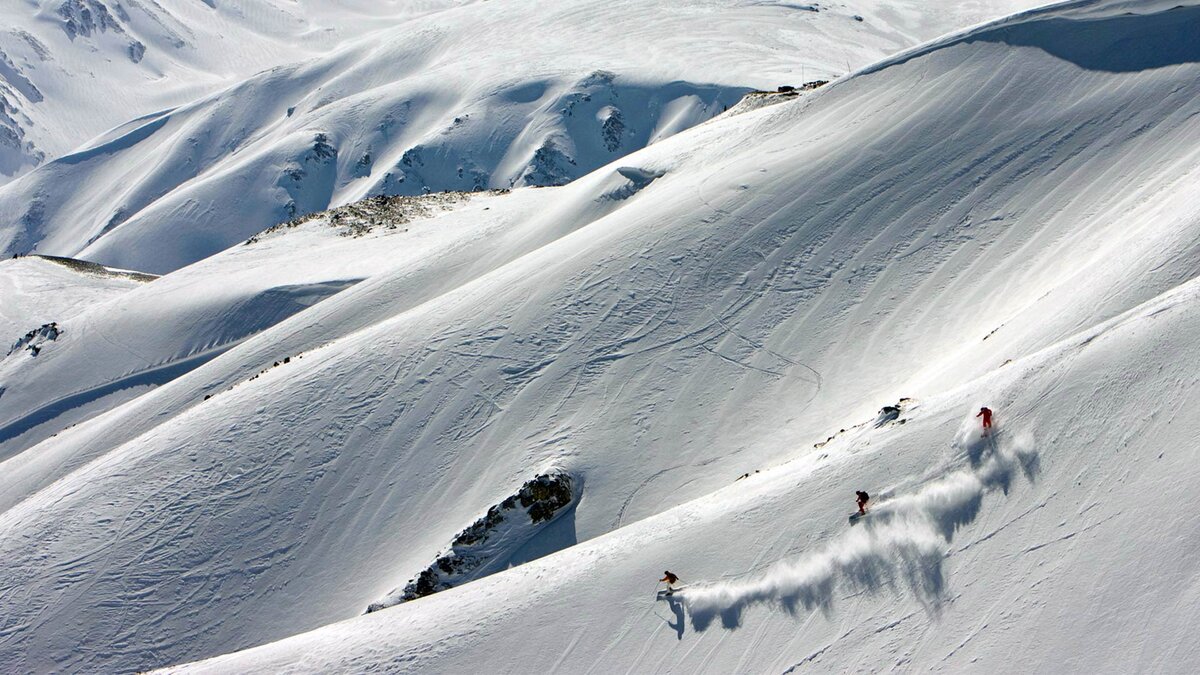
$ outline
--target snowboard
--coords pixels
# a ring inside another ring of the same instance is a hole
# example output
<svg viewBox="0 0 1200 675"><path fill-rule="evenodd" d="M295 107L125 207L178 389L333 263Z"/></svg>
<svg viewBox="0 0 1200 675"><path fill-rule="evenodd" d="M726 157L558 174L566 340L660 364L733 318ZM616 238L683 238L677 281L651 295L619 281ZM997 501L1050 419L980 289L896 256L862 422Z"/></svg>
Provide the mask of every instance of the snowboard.
<svg viewBox="0 0 1200 675"><path fill-rule="evenodd" d="M852 525L856 524L858 521L866 517L870 513L862 514L857 512L853 512L849 517L849 523Z"/></svg>

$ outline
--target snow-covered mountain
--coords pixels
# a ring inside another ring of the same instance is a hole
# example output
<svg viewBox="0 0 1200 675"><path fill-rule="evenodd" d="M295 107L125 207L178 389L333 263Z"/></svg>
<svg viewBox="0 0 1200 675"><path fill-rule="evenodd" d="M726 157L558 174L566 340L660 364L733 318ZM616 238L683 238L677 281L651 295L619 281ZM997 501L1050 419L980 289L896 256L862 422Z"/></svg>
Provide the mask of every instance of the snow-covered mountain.
<svg viewBox="0 0 1200 675"><path fill-rule="evenodd" d="M840 4L695 0L675 2L573 0L551 3L497 0L444 8L404 20L378 19L382 29L304 61L297 59L214 91L211 78L173 76L195 91L205 84L212 93L185 101L178 94L156 95L163 85L143 86L146 63L123 62L102 79L110 93L117 79L135 93L133 106L97 90L58 98L71 114L43 106L52 119L77 126L72 117L89 116L114 124L113 115L93 115L91 101L99 98L138 115L71 152L52 153L41 167L0 190L0 251L72 256L161 274L197 261L278 222L370 196L566 183L623 155L722 112L749 90L827 79L964 24L1032 4L1032 0L991 0L950 11L930 8L925 0ZM237 30L224 40L198 35L186 51L227 81L234 65L281 63L280 45L308 44L318 18L285 22L285 36L258 33L276 25L278 8L210 8L191 3L177 11L232 17L202 26L221 35L230 21ZM311 41L314 49L346 37L345 29ZM175 57L181 52L160 44L154 52ZM137 96L155 94L153 105L137 104ZM224 43L239 45L226 58Z"/></svg>
<svg viewBox="0 0 1200 675"><path fill-rule="evenodd" d="M1190 672L1200 658L1190 634L1198 518L1176 505L1199 482L1190 441L1200 430L1186 410L1197 389L1200 205L1193 196L1200 163L1200 1L1083 0L1016 15L900 53L800 97L692 126L557 187L373 198L274 228L155 280L57 281L59 303L12 313L55 333L0 360L0 670L266 672L839 672L853 670ZM0 289L52 268L63 263L25 257L0 264ZM861 488L873 494L871 515L853 527L845 521ZM682 576L686 588L671 596L655 595L664 567ZM999 431L982 438L975 415L982 404L994 408Z"/></svg>
<svg viewBox="0 0 1200 675"><path fill-rule="evenodd" d="M0 5L4 23L0 33L0 184L70 151L103 132L134 117L176 106L231 84L265 68L316 56L364 34L463 3L452 0L155 0L4 0Z"/></svg>

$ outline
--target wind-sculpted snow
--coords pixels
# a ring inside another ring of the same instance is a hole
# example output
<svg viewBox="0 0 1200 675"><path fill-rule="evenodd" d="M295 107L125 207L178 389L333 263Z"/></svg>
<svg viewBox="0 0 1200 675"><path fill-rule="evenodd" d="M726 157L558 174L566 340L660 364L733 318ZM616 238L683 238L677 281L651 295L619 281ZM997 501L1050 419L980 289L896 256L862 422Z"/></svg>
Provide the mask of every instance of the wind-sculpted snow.
<svg viewBox="0 0 1200 675"><path fill-rule="evenodd" d="M933 613L946 597L947 581L943 563L956 532L977 519L987 494L998 490L1007 495L1018 466L1032 480L1038 455L1026 438L1009 444L979 434L975 420L968 417L954 447L973 465L931 482L916 493L883 498L858 525L835 538L820 551L793 561L783 561L747 580L691 586L681 593L695 630L704 631L719 617L723 629L741 627L745 611L756 604L777 607L792 615L804 611L834 612L835 597L859 592L908 591Z"/></svg>
<svg viewBox="0 0 1200 675"><path fill-rule="evenodd" d="M323 282L236 289L230 287L224 297L198 299L176 307L175 316L162 316L153 303L139 307L135 299L122 308L119 321L104 321L107 308L75 316L54 329L52 340L63 330L69 339L78 340L76 349L59 354L52 353L66 341L46 342L46 327L19 342L0 362L0 378L12 389L0 408L0 458L6 458L53 432L43 429L42 435L21 439L25 434L56 422L61 429L93 413L115 406L147 388L163 385L216 357L240 341L352 285L356 280L337 279ZM37 360L20 358L31 353ZM80 326L78 337L73 333L74 326Z"/></svg>
<svg viewBox="0 0 1200 675"><path fill-rule="evenodd" d="M195 667L237 672L406 670L416 672L780 672L800 663L820 672L910 670L1038 672L1065 663L1081 671L1161 670L1200 659L1190 624L1199 516L1178 504L1198 483L1192 453L1200 419L1189 413L1198 391L1200 212L1192 188L1199 171L1200 63L1133 71L1090 70L1041 49L958 39L773 106L692 126L563 186L474 195L445 211L348 237L322 215L183 268L88 312L95 323L56 319L65 333L38 357L21 359L22 382L38 384L37 371L92 375L125 345L120 310L138 310L154 362L202 344L232 301L283 286L362 280L238 342L217 358L72 428L38 427L52 434L0 466L0 669L106 671L146 669L257 646ZM586 480L587 490L551 542L510 568L364 617L358 614L443 554L459 532L548 465ZM748 630L722 630L715 604L706 630L690 630L681 597L657 603L652 589L666 568L693 585L731 583L730 617ZM334 161L360 162L323 129L306 129L293 140L317 177ZM997 448L959 431L982 403L997 411ZM855 489L878 499L868 520L849 526ZM796 574L779 588L761 583L782 559ZM194 307L207 307L201 337L187 330ZM539 91L517 89L509 99L526 102ZM10 386L0 404L29 398ZM771 610L794 596L796 614ZM1103 3L1114 17L1131 3ZM70 378L57 374L38 395Z"/></svg>
<svg viewBox="0 0 1200 675"><path fill-rule="evenodd" d="M1127 13L1109 16L1054 16L972 34L969 40L997 42L1016 47L1034 47L1086 69L1107 72L1132 72L1200 62L1200 8L1174 2L1166 6L1158 0L1159 11L1153 11L1155 3L1139 3L1137 9L1144 13ZM1080 3L1085 8L1094 2Z"/></svg>
<svg viewBox="0 0 1200 675"><path fill-rule="evenodd" d="M1198 430L1185 406L1147 415L1139 402L1165 389L1194 394L1200 382L1181 361L1160 359L1165 345L1181 346L1177 355L1193 358L1200 348L1200 283L1195 281L956 390L914 405L906 425L866 429L860 437L836 440L834 464L803 458L559 554L428 599L254 649L188 666L171 672L227 673L254 670L325 672L385 665L401 672L489 669L502 672L601 663L621 671L702 670L718 665L723 671L822 672L896 665L905 669L1031 671L1059 663L1065 653L1088 672L1128 672L1147 665L1165 672L1185 672L1197 653L1188 626L1178 621L1179 587L1193 577L1195 567L1182 555L1193 543L1161 532L1196 527L1192 514L1164 509L1169 500L1157 494L1165 480L1177 488L1192 482L1191 453L1179 450ZM844 522L849 485L926 475L910 489L888 490L869 518L850 528ZM650 582L665 563L688 582L750 567L758 570L740 581L693 585L655 603ZM972 401L984 401L1001 412L996 448L978 434ZM1147 631L1165 637L1173 656L1142 651ZM703 601L707 630L686 618L689 605ZM1026 427L1046 434L1036 451ZM1133 609L1090 621L1115 605ZM944 458L929 478L929 459ZM805 542L818 542L817 552L804 554ZM1106 388L1100 398L1087 398L1099 385ZM712 630L718 623L746 630ZM1147 579L1145 564L1162 576ZM1165 518L1163 529L1145 525Z"/></svg>
<svg viewBox="0 0 1200 675"><path fill-rule="evenodd" d="M42 251L57 251L130 268L164 273L205 257L278 223L373 195L406 195L564 184L634 150L717 115L738 101L746 87L678 82L644 84L603 71L564 77L534 72L541 95L533 100L513 102L507 91L445 63L437 70L422 61L426 51L442 47L440 36L430 35L422 42L399 40L322 63L267 73L185 109L169 112L52 162L0 193L0 201L16 208L7 228ZM454 97L437 87L466 76ZM384 65L395 81L386 87L378 81ZM37 227L20 225L36 207ZM53 199L34 200L31 195L55 195Z"/></svg>
<svg viewBox="0 0 1200 675"><path fill-rule="evenodd" d="M649 0L575 0L547 5L500 0L435 11L420 17L396 17L399 7L378 10L390 17L375 34L318 57L274 67L185 103L178 94L158 96L159 105L81 147L57 147L39 168L0 190L0 251L56 253L157 273L168 272L212 254L267 227L319 210L375 195L416 195L436 191L559 185L724 112L752 89L801 84L796 73L826 79L959 25L954 14L928 9L928 2L861 0L860 13L878 6L884 15L866 24L841 5L814 12L752 1L687 0L666 10ZM964 22L1030 4L1030 0L990 0L957 15ZM335 16L321 40L337 42L358 19ZM149 39L145 62L162 60L161 50ZM889 13L896 4L915 11L908 18ZM280 64L273 44L259 58ZM195 13L195 8L167 8L164 13Z"/></svg>
<svg viewBox="0 0 1200 675"><path fill-rule="evenodd" d="M101 0L56 0L37 2L6 0L0 3L4 23L0 35L0 185L45 162L63 155L107 129L143 115L172 108L272 66L313 58L383 26L394 26L421 16L461 5L471 0L422 0L418 2L347 0L160 0L153 2Z"/></svg>

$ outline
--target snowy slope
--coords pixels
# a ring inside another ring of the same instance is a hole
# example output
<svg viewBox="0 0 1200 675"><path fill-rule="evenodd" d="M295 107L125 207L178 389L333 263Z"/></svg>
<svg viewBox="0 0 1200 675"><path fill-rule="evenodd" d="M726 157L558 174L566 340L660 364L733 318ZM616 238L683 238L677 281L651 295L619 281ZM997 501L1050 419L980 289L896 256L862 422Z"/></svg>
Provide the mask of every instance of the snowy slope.
<svg viewBox="0 0 1200 675"><path fill-rule="evenodd" d="M1161 145L1174 134L1192 132L1195 67L1174 65L1144 39L1195 26L1195 8L1138 19L1120 15L1120 6L1039 18L1003 31L1007 40L1026 42L1051 27L1059 40L1071 28L1094 40L1098 34L1132 49L1131 60L1160 67L1128 73L1117 61L1091 72L1033 49L1008 50L994 86L1008 82L1013 100L991 120L998 132L1005 112L1063 107L1063 101L1085 101L1071 118L1100 139L1047 134L1042 143L1066 145L1061 154L1030 144L998 177L1046 169L1052 186L1087 179L1089 204L1052 209L1054 188L1038 191L1036 179L1004 190L1042 208L992 236L962 237L950 247L961 250L1011 237L1014 254L977 261L990 310L961 317L974 325L964 358L939 360L963 368L959 388L929 387L904 426L869 430L772 471L542 561L409 605L200 667L217 673L249 669L447 671L615 670L704 672L871 669L1036 670L1188 672L1198 657L1187 626L1195 612L1193 550L1197 520L1171 506L1198 479L1188 448L1198 428L1181 412L1195 394L1196 301L1196 205L1185 197L1198 159L1189 144ZM963 76L944 96L966 101L942 116L968 120L980 102L995 102L995 89L972 95L970 66L995 65L995 43L977 37L874 75L900 91L916 77L947 80L946 60ZM851 488L869 486L893 499L879 507L879 524L844 532ZM965 432L980 401L1000 408L1003 432L995 446ZM653 602L650 586L664 565L685 575L694 586L676 602ZM1091 327L1078 334L1054 326L1055 294L1068 295L1077 317L1091 313ZM1017 285L1027 274L1002 274L1010 266L1065 275L1060 283ZM987 135L967 123L961 134L1005 149L1003 134ZM1146 104L1178 90L1183 111ZM1133 109L1166 120L1154 123L1112 116ZM984 342L985 328L1002 322L1018 336L995 332ZM1129 172L1106 180L1096 175L1121 165ZM1132 309L1108 322L1100 321L1126 302ZM1028 342L1033 331L1049 345L1039 351ZM1056 238L1072 247L1037 246ZM1002 356L1021 359L1002 367Z"/></svg>
<svg viewBox="0 0 1200 675"><path fill-rule="evenodd" d="M555 555L425 599L255 649L167 672L769 672L924 671L947 672L1192 672L1200 654L1191 634L1196 608L1194 550L1198 526L1170 491L1192 489L1198 478L1190 442L1200 430L1184 409L1200 383L1186 360L1198 358L1200 290L1190 283L1109 325L1079 335L997 373L923 402L902 428L889 427L828 447L828 457L799 459L697 500ZM855 488L871 485L888 496L861 525L846 526ZM996 404L1004 414L995 444L979 438L971 401ZM664 566L686 576L687 587L672 597L656 596L654 582ZM1175 399L1150 416L1141 403L1166 390ZM1097 406L1098 389L1116 402Z"/></svg>
<svg viewBox="0 0 1200 675"><path fill-rule="evenodd" d="M488 195L434 195L417 199L397 199L398 207L389 211L389 222L403 228L395 231L382 227L361 237L347 237L347 228L321 218L281 232L260 235L255 245L235 247L214 260L201 262L123 296L57 306L45 301L21 325L28 329L53 320L65 334L35 355L15 352L0 361L0 381L8 393L0 405L0 457L9 457L73 423L113 407L206 363L250 336L362 280L407 260L427 265L440 260L439 253L464 237L497 229L505 220L478 222ZM305 338L308 347L350 332L373 315L360 309L356 317L340 317ZM14 284L30 284L28 271L16 266L35 258L23 258L0 265L0 269L13 267ZM52 291L43 284L35 289L40 295L16 300L19 309ZM244 380L264 365L255 359L238 370ZM272 363L293 353L260 357ZM12 491L4 499L18 499Z"/></svg>
<svg viewBox="0 0 1200 675"><path fill-rule="evenodd" d="M119 296L153 278L148 276L79 264L68 260L38 257L0 259L0 296L5 300L0 306L0 339L12 341L27 330L79 311L86 307Z"/></svg>
<svg viewBox="0 0 1200 675"><path fill-rule="evenodd" d="M954 28L1034 3L1029 0L993 0L946 12L922 2L886 3L870 0L838 5L690 0L663 6L660 2L575 0L547 5L500 0L451 8L391 24L350 44L313 58L274 68L182 105L132 109L146 112L0 190L0 250L65 254L162 274L194 262L277 222L369 195L561 184L733 106L745 91L833 76Z"/></svg>
<svg viewBox="0 0 1200 675"><path fill-rule="evenodd" d="M135 117L171 107L226 86L264 68L317 55L367 32L460 4L451 0L390 1L336 0L288 2L277 0L160 0L154 3L143 0L5 0L0 6L5 25L0 32L0 183L73 149L99 133Z"/></svg>
<svg viewBox="0 0 1200 675"><path fill-rule="evenodd" d="M793 102L695 126L561 187L486 196L424 222L441 238L397 256L420 222L362 239L381 255L356 285L243 340L187 374L7 459L0 474L6 508L0 515L0 665L6 670L140 670L262 644L355 616L427 567L453 538L537 473L559 466L583 480L580 501L530 547L553 555L457 588L197 667L214 670L695 671L926 669L1184 670L1196 657L1189 637L1195 517L1168 506L1196 483L1186 443L1197 431L1179 411L1192 398L1200 208L1191 197L1200 155L1194 142L1200 103L1196 2L1085 2L1028 14L917 50ZM355 255L320 254L336 234L316 224L280 230L151 283L199 298L219 297L227 279L255 258L260 269L325 280ZM985 402L997 410L1001 432L992 445L974 437L972 411ZM870 520L849 530L852 490L866 488L882 500ZM651 586L667 566L692 587L656 604ZM904 424L870 425L877 409L904 397Z"/></svg>

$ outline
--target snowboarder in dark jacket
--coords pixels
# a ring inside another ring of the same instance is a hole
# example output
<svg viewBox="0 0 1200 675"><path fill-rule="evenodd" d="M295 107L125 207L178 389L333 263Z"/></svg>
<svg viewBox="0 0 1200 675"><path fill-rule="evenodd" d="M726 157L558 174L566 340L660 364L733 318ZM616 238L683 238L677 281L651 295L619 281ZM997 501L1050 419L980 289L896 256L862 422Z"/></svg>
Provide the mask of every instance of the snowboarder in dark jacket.
<svg viewBox="0 0 1200 675"><path fill-rule="evenodd" d="M860 515L865 515L867 502L869 501L869 494L864 491L856 491L858 511Z"/></svg>
<svg viewBox="0 0 1200 675"><path fill-rule="evenodd" d="M679 583L679 578L674 574L669 571L664 571L664 577L659 581L668 583L668 590L674 590L673 585Z"/></svg>
<svg viewBox="0 0 1200 675"><path fill-rule="evenodd" d="M976 417L982 417L982 424L985 435L988 429L992 429L992 411L986 406L980 409L979 413L977 413Z"/></svg>

